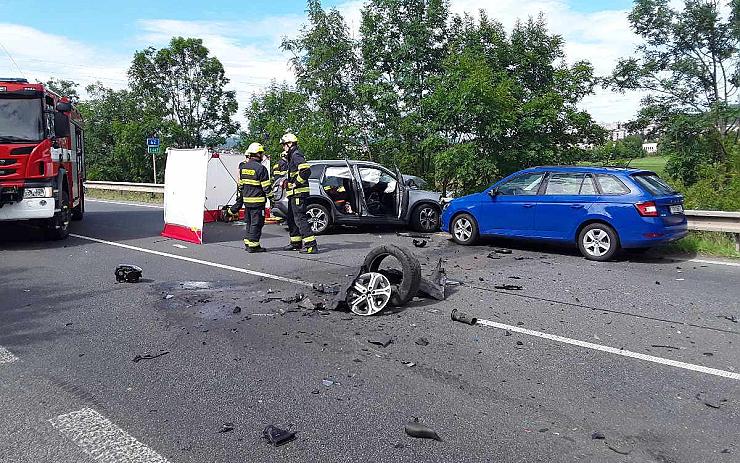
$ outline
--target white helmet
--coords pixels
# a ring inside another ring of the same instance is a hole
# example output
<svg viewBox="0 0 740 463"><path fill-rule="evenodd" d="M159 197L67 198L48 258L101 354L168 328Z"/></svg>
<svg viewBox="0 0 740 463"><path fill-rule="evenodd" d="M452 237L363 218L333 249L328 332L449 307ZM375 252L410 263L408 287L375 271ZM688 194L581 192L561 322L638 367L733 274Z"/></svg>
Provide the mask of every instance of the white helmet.
<svg viewBox="0 0 740 463"><path fill-rule="evenodd" d="M280 141L280 144L285 144L290 142L297 143L298 141L297 137L292 133L287 133L282 136L282 137Z"/></svg>
<svg viewBox="0 0 740 463"><path fill-rule="evenodd" d="M245 154L248 155L253 154L264 153L264 148L262 144L256 142L252 143L251 143L247 149Z"/></svg>

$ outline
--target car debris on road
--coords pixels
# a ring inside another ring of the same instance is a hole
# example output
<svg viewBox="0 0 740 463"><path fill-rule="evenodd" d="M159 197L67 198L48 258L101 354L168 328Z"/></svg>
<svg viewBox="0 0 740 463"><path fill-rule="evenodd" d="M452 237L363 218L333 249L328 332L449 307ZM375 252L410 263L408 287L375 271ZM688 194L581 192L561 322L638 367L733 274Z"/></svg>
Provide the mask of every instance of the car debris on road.
<svg viewBox="0 0 740 463"><path fill-rule="evenodd" d="M119 264L114 272L117 282L138 283L142 276L143 269L135 265L129 264Z"/></svg>
<svg viewBox="0 0 740 463"><path fill-rule="evenodd" d="M270 425L263 429L263 438L267 439L268 442L276 447L283 445L295 439L297 433L290 431L281 429L273 425Z"/></svg>
<svg viewBox="0 0 740 463"><path fill-rule="evenodd" d="M417 438L430 439L438 441L442 441L441 437L431 428L419 422L419 418L413 418L411 422L407 423L405 426L405 433L410 436Z"/></svg>

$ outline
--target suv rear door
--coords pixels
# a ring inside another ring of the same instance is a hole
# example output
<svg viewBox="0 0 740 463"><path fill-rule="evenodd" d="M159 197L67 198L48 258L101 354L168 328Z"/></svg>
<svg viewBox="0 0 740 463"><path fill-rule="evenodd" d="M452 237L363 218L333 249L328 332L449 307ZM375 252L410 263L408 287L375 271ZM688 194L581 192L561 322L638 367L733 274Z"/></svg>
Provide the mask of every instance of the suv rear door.
<svg viewBox="0 0 740 463"><path fill-rule="evenodd" d="M543 195L539 197L535 214L535 237L572 241L574 238L576 229L588 214L588 211L597 192L590 174L574 172L552 172L548 175Z"/></svg>

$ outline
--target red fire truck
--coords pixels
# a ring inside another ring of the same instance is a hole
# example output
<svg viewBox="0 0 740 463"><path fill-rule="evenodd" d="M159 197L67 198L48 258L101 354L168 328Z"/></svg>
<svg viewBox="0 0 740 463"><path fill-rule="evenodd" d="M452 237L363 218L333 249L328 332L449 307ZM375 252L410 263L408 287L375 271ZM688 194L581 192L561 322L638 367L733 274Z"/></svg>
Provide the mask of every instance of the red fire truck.
<svg viewBox="0 0 740 463"><path fill-rule="evenodd" d="M43 227L48 239L63 239L68 236L70 220L81 220L84 212L84 148L82 124L82 117L69 100L58 95L41 84L33 84L24 79L0 78L0 221L30 221Z"/></svg>

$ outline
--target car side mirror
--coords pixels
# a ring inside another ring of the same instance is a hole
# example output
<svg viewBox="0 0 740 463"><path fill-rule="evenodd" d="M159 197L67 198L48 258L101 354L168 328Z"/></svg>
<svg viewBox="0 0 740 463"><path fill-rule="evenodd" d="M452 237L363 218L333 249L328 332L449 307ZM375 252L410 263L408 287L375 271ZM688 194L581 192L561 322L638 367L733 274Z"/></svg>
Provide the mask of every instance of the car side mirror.
<svg viewBox="0 0 740 463"><path fill-rule="evenodd" d="M499 193L497 189L495 188L491 190L490 189L488 193L491 198L494 199L498 196Z"/></svg>

